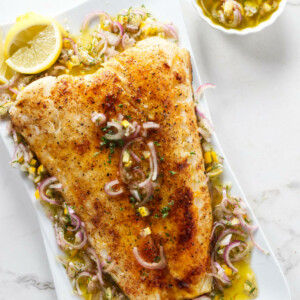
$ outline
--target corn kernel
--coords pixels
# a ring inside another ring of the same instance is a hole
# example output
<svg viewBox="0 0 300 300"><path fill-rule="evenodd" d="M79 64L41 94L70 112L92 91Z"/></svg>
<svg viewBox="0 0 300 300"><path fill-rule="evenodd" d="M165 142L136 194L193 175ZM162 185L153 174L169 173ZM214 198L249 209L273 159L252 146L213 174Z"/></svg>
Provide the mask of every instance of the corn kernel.
<svg viewBox="0 0 300 300"><path fill-rule="evenodd" d="M143 155L145 159L148 159L150 156L150 152L148 151L143 151Z"/></svg>
<svg viewBox="0 0 300 300"><path fill-rule="evenodd" d="M69 70L67 69L65 69L65 74L69 74Z"/></svg>
<svg viewBox="0 0 300 300"><path fill-rule="evenodd" d="M141 230L141 236L144 237L145 237L151 234L151 229L148 227L147 227Z"/></svg>
<svg viewBox="0 0 300 300"><path fill-rule="evenodd" d="M128 152L126 150L123 154L122 161L124 163L129 163L130 161L130 156Z"/></svg>
<svg viewBox="0 0 300 300"><path fill-rule="evenodd" d="M68 210L65 206L64 213L66 216L68 214Z"/></svg>
<svg viewBox="0 0 300 300"><path fill-rule="evenodd" d="M71 251L70 257L74 257L78 252L78 251L79 250L75 249Z"/></svg>
<svg viewBox="0 0 300 300"><path fill-rule="evenodd" d="M37 183L41 181L41 176L39 175L35 177L33 181L35 182L33 183Z"/></svg>
<svg viewBox="0 0 300 300"><path fill-rule="evenodd" d="M24 161L24 157L22 155L18 160L18 161L21 165Z"/></svg>
<svg viewBox="0 0 300 300"><path fill-rule="evenodd" d="M121 123L121 124L125 129L129 127L130 125L130 124L127 120L123 120Z"/></svg>
<svg viewBox="0 0 300 300"><path fill-rule="evenodd" d="M36 168L34 167L30 167L28 170L28 171L30 174L34 174L36 170Z"/></svg>
<svg viewBox="0 0 300 300"><path fill-rule="evenodd" d="M39 199L40 198L40 194L38 189L36 189L35 194L36 199Z"/></svg>
<svg viewBox="0 0 300 300"><path fill-rule="evenodd" d="M214 162L218 163L219 161L217 155L215 151L211 151L211 155L213 162Z"/></svg>
<svg viewBox="0 0 300 300"><path fill-rule="evenodd" d="M71 70L73 66L73 63L71 61L67 61L66 65L69 70Z"/></svg>
<svg viewBox="0 0 300 300"><path fill-rule="evenodd" d="M123 165L127 168L130 168L132 165L132 161L131 160L127 163Z"/></svg>
<svg viewBox="0 0 300 300"><path fill-rule="evenodd" d="M149 211L147 207L140 207L137 209L139 213L142 217L150 216L148 215L150 214Z"/></svg>
<svg viewBox="0 0 300 300"><path fill-rule="evenodd" d="M74 55L71 56L71 62L74 63L72 64L76 66L80 65L80 62L78 56Z"/></svg>
<svg viewBox="0 0 300 300"><path fill-rule="evenodd" d="M37 170L37 172L39 175L43 173L45 170L43 165L40 165Z"/></svg>
<svg viewBox="0 0 300 300"><path fill-rule="evenodd" d="M225 270L225 274L228 276L231 276L232 274L232 270L226 265L222 265L223 269Z"/></svg>
<svg viewBox="0 0 300 300"><path fill-rule="evenodd" d="M212 156L210 150L209 152L205 152L204 157L206 165L207 164L213 163L212 162Z"/></svg>
<svg viewBox="0 0 300 300"><path fill-rule="evenodd" d="M240 223L238 218L233 218L230 223L232 224L230 225L236 225Z"/></svg>
<svg viewBox="0 0 300 300"><path fill-rule="evenodd" d="M30 166L35 166L37 162L35 159L31 159L30 164L29 162Z"/></svg>

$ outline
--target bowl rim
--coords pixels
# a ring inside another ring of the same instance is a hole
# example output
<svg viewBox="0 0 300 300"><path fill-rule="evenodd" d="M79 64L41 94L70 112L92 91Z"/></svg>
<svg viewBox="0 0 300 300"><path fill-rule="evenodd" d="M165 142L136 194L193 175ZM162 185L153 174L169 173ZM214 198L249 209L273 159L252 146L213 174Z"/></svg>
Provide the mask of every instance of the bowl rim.
<svg viewBox="0 0 300 300"><path fill-rule="evenodd" d="M210 18L207 17L204 13L202 7L198 5L197 0L189 0L193 3L192 4L197 11L200 17L204 20L213 28L221 31L227 34L240 35L246 35L252 33L259 32L265 28L273 24L282 13L286 5L287 1L288 0L282 0L280 1L278 9L273 13L269 19L265 21L254 27L250 27L240 30L238 30L230 28L228 29L220 25L213 23Z"/></svg>

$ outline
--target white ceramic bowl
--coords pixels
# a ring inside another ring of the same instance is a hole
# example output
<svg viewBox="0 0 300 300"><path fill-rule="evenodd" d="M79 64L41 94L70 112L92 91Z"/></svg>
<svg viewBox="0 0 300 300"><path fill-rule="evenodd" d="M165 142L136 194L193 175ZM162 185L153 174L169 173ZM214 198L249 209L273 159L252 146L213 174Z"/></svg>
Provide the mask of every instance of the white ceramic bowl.
<svg viewBox="0 0 300 300"><path fill-rule="evenodd" d="M227 34L246 35L250 33L258 32L274 23L275 21L278 17L283 11L286 5L287 0L281 0L281 1L277 10L273 13L269 19L259 24L258 26L254 27L246 28L242 30L230 29L225 28L212 22L204 13L201 7L197 4L197 0L190 0L197 11L201 18L207 22L210 26L223 32Z"/></svg>

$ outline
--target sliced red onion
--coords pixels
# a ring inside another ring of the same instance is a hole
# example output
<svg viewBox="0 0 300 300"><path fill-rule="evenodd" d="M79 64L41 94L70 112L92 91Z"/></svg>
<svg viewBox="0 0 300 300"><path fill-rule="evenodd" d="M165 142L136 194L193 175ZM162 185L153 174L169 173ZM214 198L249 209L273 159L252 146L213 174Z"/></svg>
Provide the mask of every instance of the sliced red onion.
<svg viewBox="0 0 300 300"><path fill-rule="evenodd" d="M102 276L102 267L99 259L94 249L90 247L87 250L87 251L95 262L97 266L97 276L101 285L105 285L104 284Z"/></svg>
<svg viewBox="0 0 300 300"><path fill-rule="evenodd" d="M196 100L199 100L201 97L204 91L209 88L213 88L213 89L217 87L215 85L210 83L205 83L207 84L200 85L196 91Z"/></svg>
<svg viewBox="0 0 300 300"><path fill-rule="evenodd" d="M122 46L124 50L128 48L133 46L135 43L136 42L134 38L130 38L130 36L126 33L125 33L122 38Z"/></svg>
<svg viewBox="0 0 300 300"><path fill-rule="evenodd" d="M131 150L129 150L129 152L130 154L137 163L141 163L141 159Z"/></svg>
<svg viewBox="0 0 300 300"><path fill-rule="evenodd" d="M120 195L124 192L123 188L120 188L119 191L113 191L113 186L120 184L119 180L117 179L115 180L110 182L105 184L105 185L104 189L106 193L110 196L116 196Z"/></svg>
<svg viewBox="0 0 300 300"><path fill-rule="evenodd" d="M94 11L90 13L85 17L81 26L81 30L86 30L88 27L92 19L94 19L96 17L103 17L108 20L109 20L110 23L114 23L113 22L110 16L106 12L102 11Z"/></svg>
<svg viewBox="0 0 300 300"><path fill-rule="evenodd" d="M139 203L139 205L143 205L147 203L152 199L153 191L153 183L152 181L148 181L146 185L143 186L143 192L145 192L145 195L144 193L142 201L143 202Z"/></svg>
<svg viewBox="0 0 300 300"><path fill-rule="evenodd" d="M119 32L120 36L122 37L124 33L124 29L121 23L120 23L116 21L114 22L113 23L113 29L115 33Z"/></svg>
<svg viewBox="0 0 300 300"><path fill-rule="evenodd" d="M156 152L155 147L153 142L151 141L152 142L148 142L147 144L150 150L152 158L153 164L153 170L152 179L154 182L157 178L158 174L158 166Z"/></svg>
<svg viewBox="0 0 300 300"><path fill-rule="evenodd" d="M60 227L57 226L57 224L55 224L55 231L58 244L60 246L63 248L68 247L71 249L81 249L86 245L87 239L87 235L85 230L83 226L81 228L75 235L75 240L79 240L79 243L77 244L73 244L67 241L64 236L64 230Z"/></svg>
<svg viewBox="0 0 300 300"><path fill-rule="evenodd" d="M243 243L239 248L240 252L239 252L230 260L233 262L237 262L243 259L250 251L250 248L251 250L253 244L250 242L246 243ZM241 248L245 248L242 252L242 249Z"/></svg>
<svg viewBox="0 0 300 300"><path fill-rule="evenodd" d="M108 41L106 37L102 32L98 32L96 35L97 37L103 39L98 43L97 47L98 51L103 44L103 47L99 53L98 52L98 57L102 57L100 56L105 53L108 45Z"/></svg>
<svg viewBox="0 0 300 300"><path fill-rule="evenodd" d="M174 27L173 25L167 25L163 23L154 21L155 22L148 23L140 30L145 31L150 27L161 27L165 33L167 37L172 37L177 40L178 40L178 36L177 32Z"/></svg>
<svg viewBox="0 0 300 300"><path fill-rule="evenodd" d="M45 193L46 192L46 188L50 185L58 181L56 177L49 177L41 182L38 188L39 189L39 193L42 200L49 203L53 205L61 205L59 201L54 200L47 197Z"/></svg>
<svg viewBox="0 0 300 300"><path fill-rule="evenodd" d="M107 126L116 128L117 132L118 133L112 134L105 134L105 138L109 140L119 140L123 138L124 136L124 131L121 124L120 124L116 122L107 122Z"/></svg>
<svg viewBox="0 0 300 300"><path fill-rule="evenodd" d="M144 258L143 260L139 254L137 247L134 247L133 250L134 255L138 263L143 267L147 269L153 269L151 270L158 269L164 269L166 266L167 265L166 260L164 256L163 250L163 246L160 246L160 258L161 258L159 262L157 263L149 263L144 260Z"/></svg>
<svg viewBox="0 0 300 300"><path fill-rule="evenodd" d="M211 298L207 296L203 295L205 296L201 296L193 299L194 300L211 300Z"/></svg>
<svg viewBox="0 0 300 300"><path fill-rule="evenodd" d="M58 190L62 190L62 184L60 183L55 183L57 184L53 184L49 185L49 188Z"/></svg>
<svg viewBox="0 0 300 300"><path fill-rule="evenodd" d="M227 285L228 284L231 282L228 283L226 280L225 281L223 277L217 274L211 273L208 274L208 275L217 279L222 282L222 283Z"/></svg>
<svg viewBox="0 0 300 300"><path fill-rule="evenodd" d="M210 241L212 241L214 234L215 231L217 227L222 226L224 229L225 227L222 223L218 222L215 222L213 226L210 238Z"/></svg>
<svg viewBox="0 0 300 300"><path fill-rule="evenodd" d="M136 127L132 125L134 124L130 124L126 129L124 135L126 138L127 138L135 133Z"/></svg>
<svg viewBox="0 0 300 300"><path fill-rule="evenodd" d="M141 200L141 198L138 191L134 189L130 189L130 192L135 199L140 202Z"/></svg>
<svg viewBox="0 0 300 300"><path fill-rule="evenodd" d="M9 91L17 95L19 94L19 91L18 91L11 87L9 87Z"/></svg>
<svg viewBox="0 0 300 300"><path fill-rule="evenodd" d="M93 112L91 115L91 118L92 122L96 123L99 126L105 123L106 121L106 116L102 113Z"/></svg>
<svg viewBox="0 0 300 300"><path fill-rule="evenodd" d="M247 234L239 230L233 229L227 229L223 231L218 237L215 243L214 250L215 253L219 247L219 244L221 240L227 236L227 235L232 234L238 235L244 238L247 238Z"/></svg>
<svg viewBox="0 0 300 300"><path fill-rule="evenodd" d="M89 272L83 271L85 272L81 272L76 278L75 283L77 292L81 297L83 294L80 288L79 283L79 279L82 277L88 277L92 278L93 276L94 275Z"/></svg>
<svg viewBox="0 0 300 300"><path fill-rule="evenodd" d="M145 173L140 169L136 168L134 169L133 169L132 173L134 174L138 174L140 176L139 181L142 182L145 180ZM132 186L138 186L138 183L132 183Z"/></svg>
<svg viewBox="0 0 300 300"><path fill-rule="evenodd" d="M30 158L29 153L27 149L24 145L25 144L20 143L19 145L18 143L19 148L23 154L24 158L25 163L26 162L29 162Z"/></svg>
<svg viewBox="0 0 300 300"><path fill-rule="evenodd" d="M124 175L124 171L122 159L125 151L127 150L130 145L136 142L139 142L143 140L143 138L141 137L136 138L132 139L125 144L121 151L119 161L119 171L121 179L124 183L128 183L128 181L125 177Z"/></svg>
<svg viewBox="0 0 300 300"><path fill-rule="evenodd" d="M65 37L64 36L63 41L66 40L68 40L70 42L73 49L75 55L79 57L81 55L79 55L77 43L71 38L67 37Z"/></svg>
<svg viewBox="0 0 300 300"><path fill-rule="evenodd" d="M266 250L261 247L255 240L253 235L253 231L250 230L249 235L252 242L255 247L266 255L269 255L269 251Z"/></svg>
<svg viewBox="0 0 300 300"><path fill-rule="evenodd" d="M232 271L236 273L237 271L238 273L238 269L231 263L229 255L231 250L235 248L235 247L239 247L240 245L245 244L244 242L237 240L232 242L226 246L224 251L223 258L225 262Z"/></svg>
<svg viewBox="0 0 300 300"><path fill-rule="evenodd" d="M258 227L257 226L253 226L247 223L244 218L242 214L240 213L235 214L235 211L232 212L236 215L239 220L241 226L247 231L254 231L258 229Z"/></svg>
<svg viewBox="0 0 300 300"><path fill-rule="evenodd" d="M214 263L217 270L217 274L221 277L222 277L224 281L222 281L226 284L230 284L231 282L227 275L226 275L225 271L218 262L216 262Z"/></svg>
<svg viewBox="0 0 300 300"><path fill-rule="evenodd" d="M124 118L124 117L120 112L118 115L118 121L122 121Z"/></svg>
<svg viewBox="0 0 300 300"><path fill-rule="evenodd" d="M71 219L71 223L73 227L74 226L73 228L67 227L67 230L72 232L76 231L80 228L81 224L82 223L80 218L76 215L74 210L72 208L65 204L66 209L67 208L69 215Z"/></svg>
<svg viewBox="0 0 300 300"><path fill-rule="evenodd" d="M159 129L160 127L160 125L154 122L144 122L146 123L142 123L144 124L142 125L144 129Z"/></svg>
<svg viewBox="0 0 300 300"><path fill-rule="evenodd" d="M0 85L0 90L3 90L11 88L16 82L19 78L19 76L21 75L17 74L13 76L10 81L6 84Z"/></svg>
<svg viewBox="0 0 300 300"><path fill-rule="evenodd" d="M212 133L214 130L213 126L209 118L206 117L206 116L201 110L198 104L195 108L196 112L197 115L199 119L203 119L207 121L208 124L211 129L212 130L208 130Z"/></svg>

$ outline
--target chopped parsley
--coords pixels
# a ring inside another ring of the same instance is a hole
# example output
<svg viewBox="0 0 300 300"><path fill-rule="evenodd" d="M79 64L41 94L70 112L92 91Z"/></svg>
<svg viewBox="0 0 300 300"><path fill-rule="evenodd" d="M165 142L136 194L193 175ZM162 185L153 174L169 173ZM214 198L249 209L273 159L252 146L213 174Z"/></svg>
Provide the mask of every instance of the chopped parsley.
<svg viewBox="0 0 300 300"><path fill-rule="evenodd" d="M170 172L171 175L176 175L174 174L178 173L172 170Z"/></svg>
<svg viewBox="0 0 300 300"><path fill-rule="evenodd" d="M93 156L94 157L100 154L100 152L95 152Z"/></svg>
<svg viewBox="0 0 300 300"><path fill-rule="evenodd" d="M117 105L121 108L123 107L123 104L121 104Z"/></svg>
<svg viewBox="0 0 300 300"><path fill-rule="evenodd" d="M160 256L156 256L154 259L154 262L158 263L161 259L161 257Z"/></svg>
<svg viewBox="0 0 300 300"><path fill-rule="evenodd" d="M190 155L195 155L197 153L193 151L194 152L190 152Z"/></svg>
<svg viewBox="0 0 300 300"><path fill-rule="evenodd" d="M155 146L156 145L158 147L160 147L162 145L156 141L153 142Z"/></svg>

